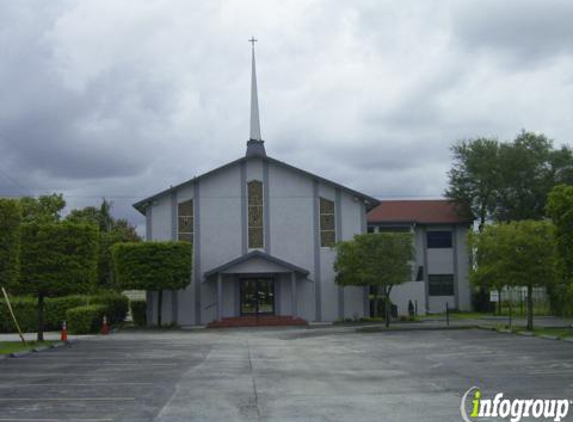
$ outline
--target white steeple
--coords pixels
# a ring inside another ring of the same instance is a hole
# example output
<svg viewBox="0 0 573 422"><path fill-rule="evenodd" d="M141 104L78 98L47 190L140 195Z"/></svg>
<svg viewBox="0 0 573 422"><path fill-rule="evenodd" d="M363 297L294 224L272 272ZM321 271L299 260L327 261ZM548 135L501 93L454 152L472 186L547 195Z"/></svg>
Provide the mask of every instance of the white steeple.
<svg viewBox="0 0 573 422"><path fill-rule="evenodd" d="M250 138L247 144L247 155L266 155L264 147L264 142L261 138L259 112L257 82L256 75L255 52L254 44L258 41L253 37L249 41L252 45L252 67L251 90L251 110L250 133Z"/></svg>

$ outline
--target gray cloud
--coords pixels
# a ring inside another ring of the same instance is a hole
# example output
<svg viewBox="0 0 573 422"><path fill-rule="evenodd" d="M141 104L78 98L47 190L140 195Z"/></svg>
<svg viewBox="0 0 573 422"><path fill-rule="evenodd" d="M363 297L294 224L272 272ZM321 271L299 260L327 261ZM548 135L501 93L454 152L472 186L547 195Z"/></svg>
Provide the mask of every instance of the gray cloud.
<svg viewBox="0 0 573 422"><path fill-rule="evenodd" d="M55 191L65 192L70 208L98 203L103 196L114 200L114 212L139 224L144 220L130 207L133 202L243 155L248 132L250 52L246 39L253 33L260 39L257 49L262 131L270 155L373 195L384 197L437 197L444 191L450 159L449 147L456 139L483 135L511 139L522 127L543 132L560 143L568 142L573 131L572 113L573 35L569 22L573 9L567 2L526 2L413 1L406 4L389 1L364 1L356 4L339 1L211 1L127 2L65 0L61 1L0 2L0 47L4 53L0 72L0 195L38 194Z"/></svg>

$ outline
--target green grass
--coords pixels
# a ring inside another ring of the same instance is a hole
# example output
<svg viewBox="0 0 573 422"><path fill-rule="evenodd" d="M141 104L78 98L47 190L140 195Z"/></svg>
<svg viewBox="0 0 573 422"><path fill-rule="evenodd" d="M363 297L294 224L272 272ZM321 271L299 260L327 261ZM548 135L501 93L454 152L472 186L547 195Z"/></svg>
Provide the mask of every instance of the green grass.
<svg viewBox="0 0 573 422"><path fill-rule="evenodd" d="M44 346L49 346L55 342L53 341L35 342L26 342L26 346L23 345L21 341L0 341L0 355L8 354L22 351L31 350L37 347Z"/></svg>

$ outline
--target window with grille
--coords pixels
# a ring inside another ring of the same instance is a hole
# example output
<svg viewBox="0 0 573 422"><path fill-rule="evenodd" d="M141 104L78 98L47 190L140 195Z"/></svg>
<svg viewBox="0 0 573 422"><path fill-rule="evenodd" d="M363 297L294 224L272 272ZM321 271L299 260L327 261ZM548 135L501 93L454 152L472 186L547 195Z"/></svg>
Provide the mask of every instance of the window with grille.
<svg viewBox="0 0 573 422"><path fill-rule="evenodd" d="M427 248L452 248L452 231L427 231Z"/></svg>
<svg viewBox="0 0 573 422"><path fill-rule="evenodd" d="M322 247L333 247L336 241L335 222L335 207L334 202L320 197L320 242Z"/></svg>
<svg viewBox="0 0 573 422"><path fill-rule="evenodd" d="M438 275L428 275L429 287L429 296L454 296L454 278L452 274L440 274Z"/></svg>
<svg viewBox="0 0 573 422"><path fill-rule="evenodd" d="M263 185L261 181L254 180L247 183L248 196L248 244L249 248L264 248L264 236L263 227L264 223L263 208Z"/></svg>
<svg viewBox="0 0 573 422"><path fill-rule="evenodd" d="M193 204L193 200L188 200L178 204L178 240L193 243L194 219Z"/></svg>

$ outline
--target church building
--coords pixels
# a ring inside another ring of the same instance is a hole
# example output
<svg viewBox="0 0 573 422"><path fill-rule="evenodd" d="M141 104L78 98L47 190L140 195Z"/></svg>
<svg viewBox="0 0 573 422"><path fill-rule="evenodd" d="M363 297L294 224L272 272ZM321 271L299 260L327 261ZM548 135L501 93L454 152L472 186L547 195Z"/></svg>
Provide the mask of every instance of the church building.
<svg viewBox="0 0 573 422"><path fill-rule="evenodd" d="M146 216L146 239L151 240L179 240L189 242L193 248L193 274L190 286L184 290L163 293L162 320L175 322L182 326L231 323L242 318L242 322L250 317L264 317L277 324L334 321L345 318L360 318L369 315L368 289L360 287L340 287L336 285L333 267L335 252L331 247L338 241L351 239L357 234L367 231L367 213L380 203L375 198L268 156L260 132L254 47L253 43L252 62L250 138L247 143L245 156L136 203L134 207ZM157 294L148 292L148 323L157 321Z"/></svg>
<svg viewBox="0 0 573 422"><path fill-rule="evenodd" d="M268 156L260 130L254 45L253 41L252 62L250 138L247 143L245 156L136 203L134 207L146 216L146 239L159 241L176 240L188 242L193 249L193 271L191 283L185 290L163 293L162 321L172 321L182 326L200 325L225 326L265 323L270 325L301 324L363 318L372 315L369 288L336 286L333 267L335 252L331 247L338 241L352 239L356 234L383 231L408 231L413 233L416 253L411 280L393 289L391 295L395 315L421 314L445 311L445 307L470 311L471 305L466 238L473 222L456 213L454 205L446 200L420 201L380 201L365 194ZM148 324L157 322L157 293L147 292Z"/></svg>

